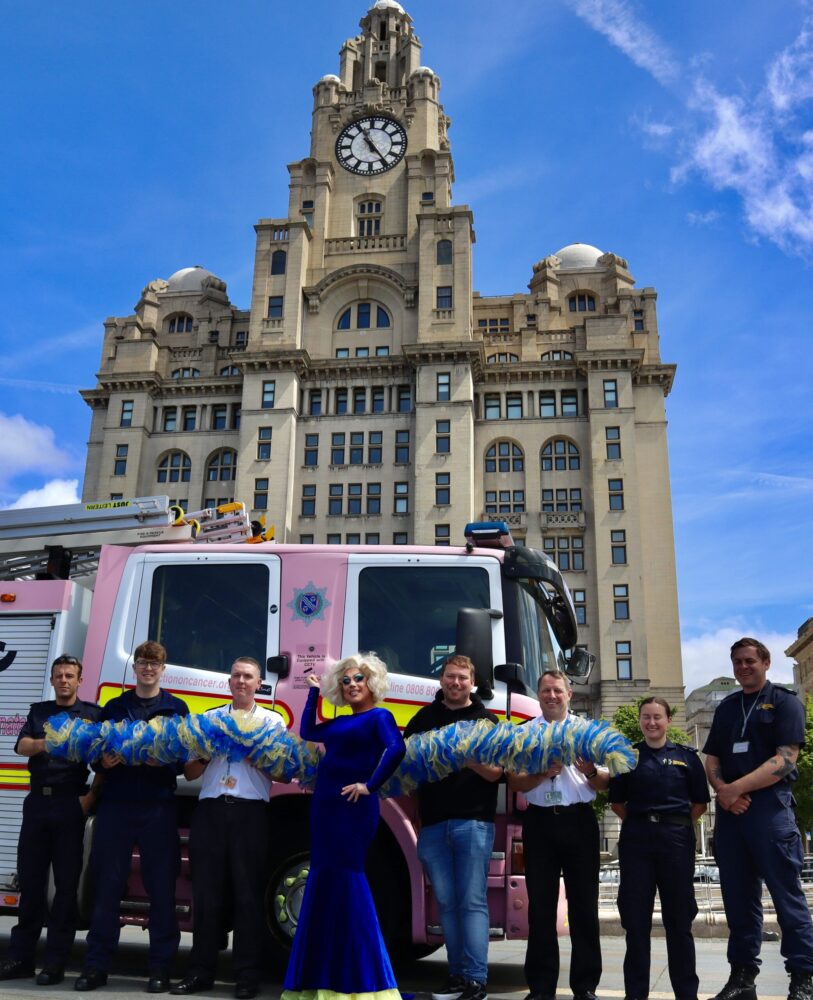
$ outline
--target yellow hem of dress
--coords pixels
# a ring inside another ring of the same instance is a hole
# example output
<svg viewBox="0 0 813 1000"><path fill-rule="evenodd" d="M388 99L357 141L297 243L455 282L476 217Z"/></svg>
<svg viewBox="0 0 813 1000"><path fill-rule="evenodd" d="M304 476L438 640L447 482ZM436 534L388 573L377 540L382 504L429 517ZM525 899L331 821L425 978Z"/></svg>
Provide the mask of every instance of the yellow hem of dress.
<svg viewBox="0 0 813 1000"><path fill-rule="evenodd" d="M281 1000L401 1000L401 992L395 988L371 992L343 993L325 989L314 989L298 991L284 990L281 995Z"/></svg>

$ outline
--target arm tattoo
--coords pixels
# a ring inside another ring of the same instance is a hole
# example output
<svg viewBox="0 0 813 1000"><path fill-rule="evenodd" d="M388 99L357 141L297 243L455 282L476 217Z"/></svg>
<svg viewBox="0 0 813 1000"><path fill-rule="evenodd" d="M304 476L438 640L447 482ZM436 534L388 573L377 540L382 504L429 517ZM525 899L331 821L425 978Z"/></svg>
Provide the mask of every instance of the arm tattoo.
<svg viewBox="0 0 813 1000"><path fill-rule="evenodd" d="M780 780L786 776L794 769L795 763L795 757L794 748L790 746L779 746L775 756L771 758L771 763L776 762L778 766L772 773L774 777Z"/></svg>
<svg viewBox="0 0 813 1000"><path fill-rule="evenodd" d="M713 768L711 772L712 783L717 782L723 783L723 778L720 766L718 765Z"/></svg>

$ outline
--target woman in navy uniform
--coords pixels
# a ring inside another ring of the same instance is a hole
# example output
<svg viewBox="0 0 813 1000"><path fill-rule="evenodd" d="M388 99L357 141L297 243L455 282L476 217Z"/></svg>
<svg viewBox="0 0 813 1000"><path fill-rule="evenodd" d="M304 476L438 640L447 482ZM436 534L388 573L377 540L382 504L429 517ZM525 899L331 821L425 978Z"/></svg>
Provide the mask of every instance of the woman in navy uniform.
<svg viewBox="0 0 813 1000"><path fill-rule="evenodd" d="M694 823L703 813L710 798L704 770L695 748L674 743L666 737L673 711L665 700L655 696L644 699L639 705L639 723L645 739L636 745L640 756L635 770L611 779L609 789L610 806L623 822L619 842L620 880L618 908L627 939L624 972L626 1000L643 1000L649 995L650 939L655 892L659 893L667 946L669 975L676 1000L696 1000L699 984L696 969L692 924L697 912L694 889L695 840Z"/></svg>

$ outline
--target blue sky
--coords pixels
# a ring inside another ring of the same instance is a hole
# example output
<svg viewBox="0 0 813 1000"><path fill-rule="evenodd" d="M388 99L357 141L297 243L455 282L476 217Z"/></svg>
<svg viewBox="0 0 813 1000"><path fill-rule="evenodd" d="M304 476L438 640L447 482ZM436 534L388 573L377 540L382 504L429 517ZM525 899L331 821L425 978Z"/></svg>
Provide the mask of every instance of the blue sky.
<svg viewBox="0 0 813 1000"><path fill-rule="evenodd" d="M686 688L727 670L726 643L743 632L760 635L774 651L775 680L791 677L781 652L813 609L813 479L810 288L813 242L813 6L801 0L685 0L680 4L626 0L518 0L509 6L485 0L415 0L407 5L424 48L422 61L440 74L456 169L455 202L471 204L476 218L475 287L485 295L525 290L534 261L573 241L587 242L627 258L638 285L658 289L662 358L679 365L674 390L667 401ZM255 221L287 210L287 163L307 155L312 84L337 68L340 42L354 34L366 3L313 0L308 6L253 0L74 4L2 1L0 209L0 269L5 278L0 338L0 506L70 501L81 481L90 414L76 390L94 385L105 316L129 314L148 280L200 263L227 281L232 302L249 304Z"/></svg>

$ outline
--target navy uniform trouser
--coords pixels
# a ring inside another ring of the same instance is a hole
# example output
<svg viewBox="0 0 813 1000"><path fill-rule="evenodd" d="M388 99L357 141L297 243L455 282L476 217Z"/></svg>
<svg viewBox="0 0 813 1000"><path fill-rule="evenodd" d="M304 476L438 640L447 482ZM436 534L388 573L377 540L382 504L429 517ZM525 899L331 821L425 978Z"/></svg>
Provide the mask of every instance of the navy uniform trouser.
<svg viewBox="0 0 813 1000"><path fill-rule="evenodd" d="M649 995L651 926L656 888L660 898L662 919L666 940L669 975L676 1000L695 1000L699 989L692 924L697 912L694 888L695 836L692 827L661 823L654 824L642 819L629 818L623 824L619 844L620 882L618 897L619 915L626 934L626 952L624 962L625 993L628 997L645 998Z"/></svg>
<svg viewBox="0 0 813 1000"><path fill-rule="evenodd" d="M175 887L180 868L180 842L177 827L177 815L174 797L155 801L132 801L102 800L98 809L93 842L92 863L95 885L95 897L90 929L87 936L86 968L108 972L117 947L120 933L119 912L121 899L125 892L134 846L139 849L141 879L150 902L149 917L149 972L168 974L176 955L180 939L175 907Z"/></svg>
<svg viewBox="0 0 813 1000"><path fill-rule="evenodd" d="M36 946L44 924L48 924L44 965L51 968L62 968L67 963L74 940L78 918L77 893L82 866L85 819L77 794L60 796L45 796L32 792L23 802L23 818L18 849L18 875L21 893L18 924L11 931L9 955L14 960L29 962L34 960ZM47 899L50 870L53 866L55 892L49 913Z"/></svg>
<svg viewBox="0 0 813 1000"><path fill-rule="evenodd" d="M731 965L759 968L763 925L762 884L763 879L772 897L781 931L781 950L788 971L813 974L813 925L801 883L803 852L801 839L792 808L780 802L775 794L756 793L748 810L739 816L717 808L714 846L720 874L722 894L729 929L728 960Z"/></svg>

